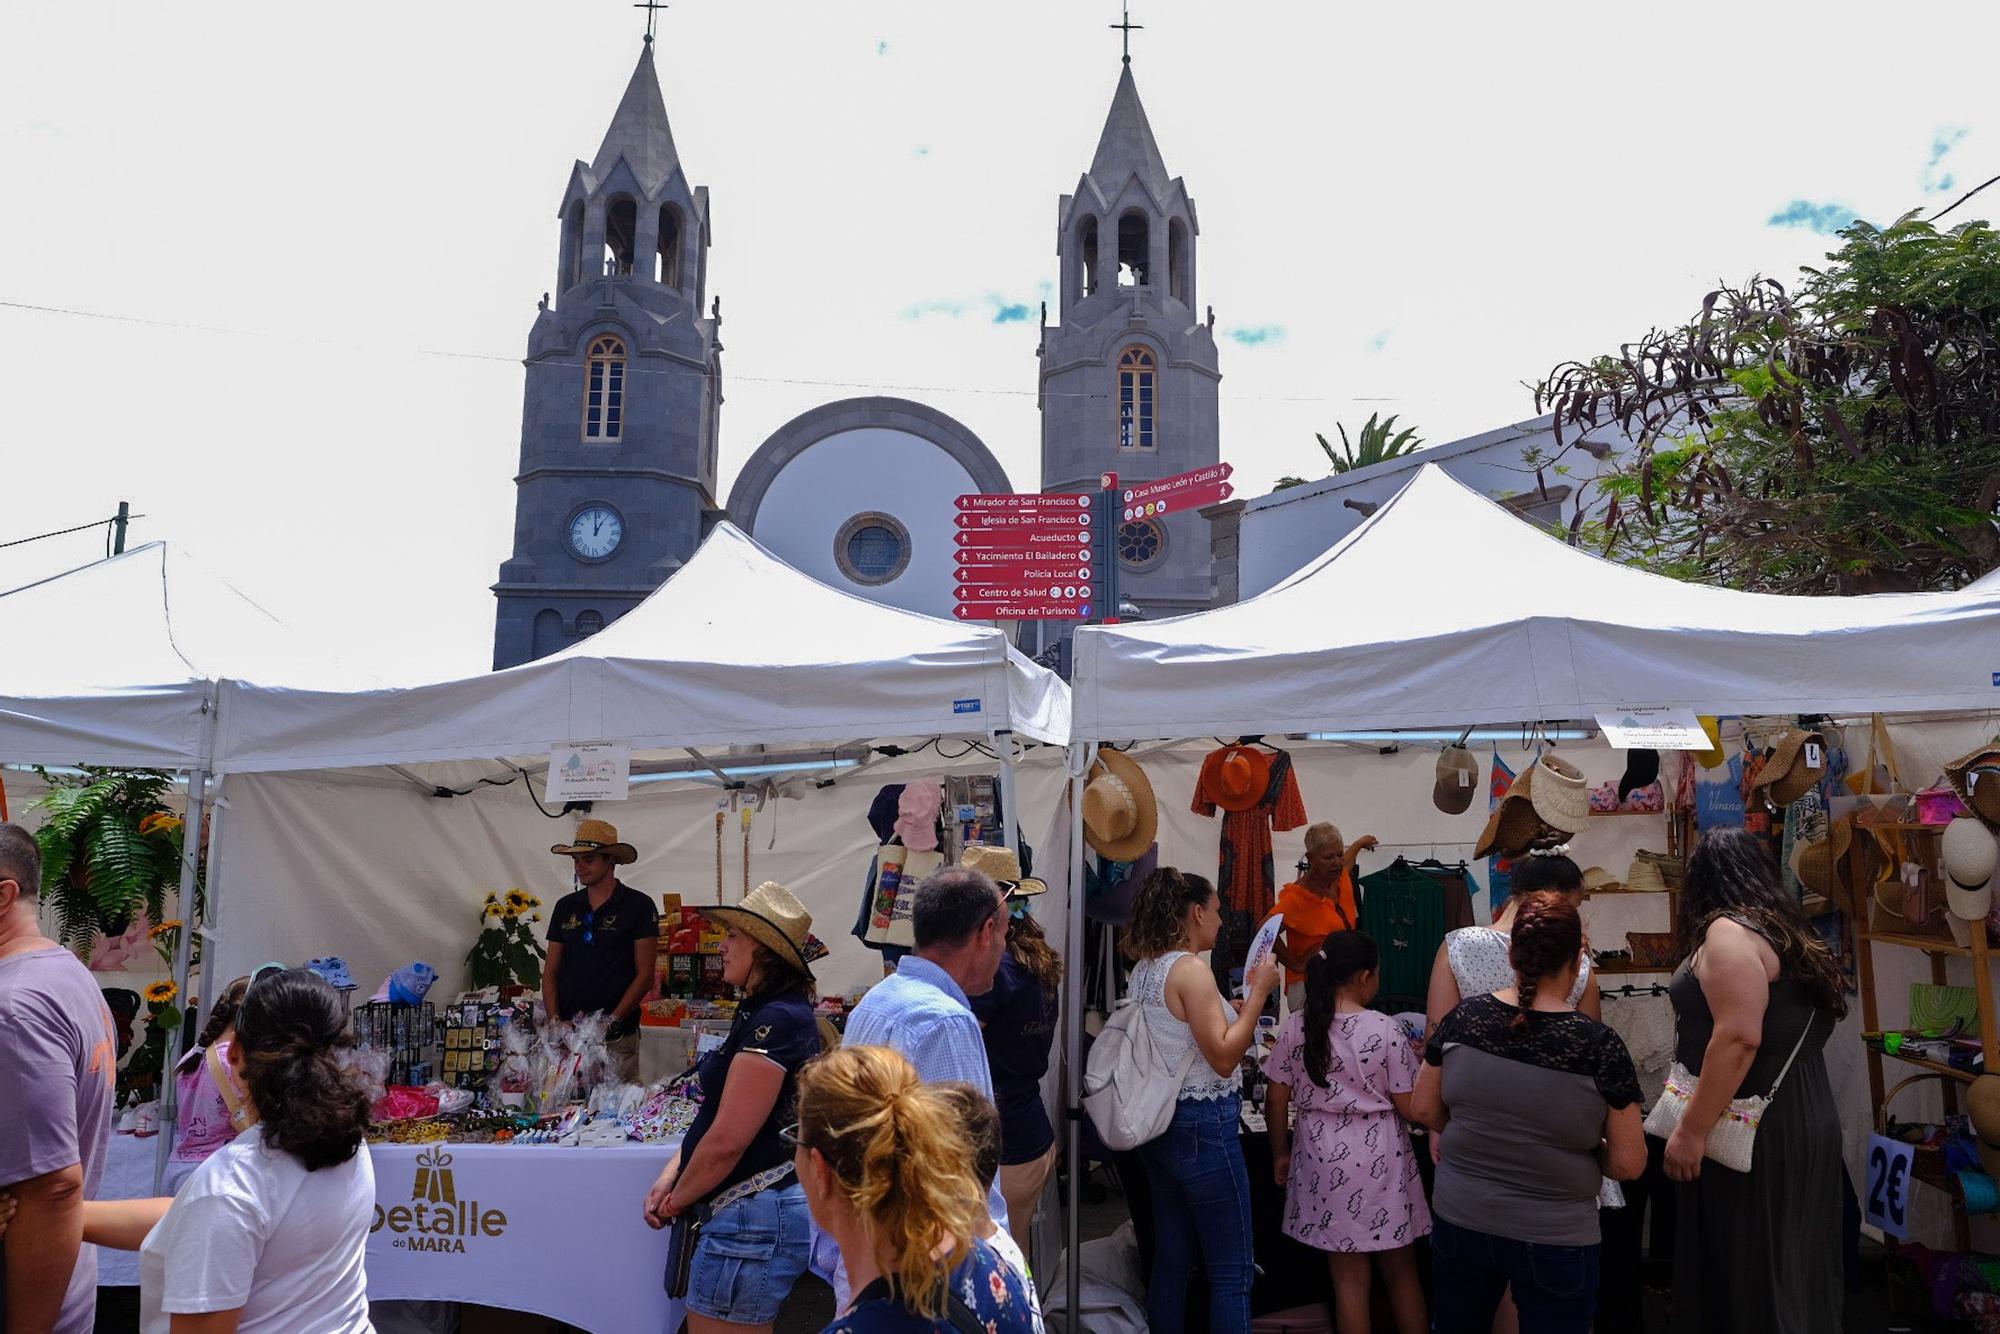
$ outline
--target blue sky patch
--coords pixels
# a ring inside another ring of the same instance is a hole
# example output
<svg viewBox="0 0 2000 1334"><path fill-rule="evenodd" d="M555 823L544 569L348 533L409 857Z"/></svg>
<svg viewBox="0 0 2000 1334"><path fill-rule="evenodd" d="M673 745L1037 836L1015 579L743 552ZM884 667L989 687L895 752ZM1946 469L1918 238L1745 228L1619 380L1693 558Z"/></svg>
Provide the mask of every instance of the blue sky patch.
<svg viewBox="0 0 2000 1334"><path fill-rule="evenodd" d="M1802 228L1824 235L1831 235L1854 220L1859 215L1848 205L1830 202L1815 203L1808 200L1795 198L1767 219L1767 226Z"/></svg>
<svg viewBox="0 0 2000 1334"><path fill-rule="evenodd" d="M1366 350L1372 353L1380 353L1384 351L1395 331L1396 327L1392 326L1381 330L1369 337L1365 344Z"/></svg>
<svg viewBox="0 0 2000 1334"><path fill-rule="evenodd" d="M1224 331L1224 337L1241 346L1248 347L1277 346L1285 343L1287 332L1284 326L1273 324L1235 327Z"/></svg>
<svg viewBox="0 0 2000 1334"><path fill-rule="evenodd" d="M876 50L877 56L886 56L890 49L890 43L885 38L877 41Z"/></svg>
<svg viewBox="0 0 2000 1334"><path fill-rule="evenodd" d="M1956 182L1954 174L1942 166L1945 157L1969 135L1969 128L1961 126L1945 126L1935 132L1923 173L1923 185L1927 190L1942 191L1952 189Z"/></svg>

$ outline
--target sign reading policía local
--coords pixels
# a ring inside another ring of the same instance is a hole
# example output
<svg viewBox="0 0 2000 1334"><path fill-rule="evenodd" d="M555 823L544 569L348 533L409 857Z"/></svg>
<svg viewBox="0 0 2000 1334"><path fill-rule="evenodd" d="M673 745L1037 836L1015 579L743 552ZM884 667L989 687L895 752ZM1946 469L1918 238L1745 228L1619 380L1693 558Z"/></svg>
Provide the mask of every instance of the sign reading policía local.
<svg viewBox="0 0 2000 1334"><path fill-rule="evenodd" d="M370 1299L461 1301L536 1313L585 1329L673 1329L681 1322L680 1306L666 1297L662 1284L669 1234L646 1227L639 1214L648 1188L676 1150L673 1144L580 1148L494 1144L370 1145L377 1197L365 1254ZM592 1276L588 1284L575 1281L579 1272Z"/></svg>

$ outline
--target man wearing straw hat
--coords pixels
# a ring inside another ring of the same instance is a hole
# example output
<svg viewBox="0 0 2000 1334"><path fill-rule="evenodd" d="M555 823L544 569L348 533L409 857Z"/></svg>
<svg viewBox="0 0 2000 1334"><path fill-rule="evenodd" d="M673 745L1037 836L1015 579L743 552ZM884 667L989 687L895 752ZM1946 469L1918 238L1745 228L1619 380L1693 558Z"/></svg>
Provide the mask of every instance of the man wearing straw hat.
<svg viewBox="0 0 2000 1334"><path fill-rule="evenodd" d="M581 821L572 844L552 846L551 853L572 858L577 889L557 901L550 917L541 990L550 1022L570 1022L586 1014L605 1013L610 1018L606 1046L624 1083L638 1082L638 1006L655 979L658 932L657 913L649 897L618 882L613 868L636 861L636 849L619 840L615 826L594 818Z"/></svg>

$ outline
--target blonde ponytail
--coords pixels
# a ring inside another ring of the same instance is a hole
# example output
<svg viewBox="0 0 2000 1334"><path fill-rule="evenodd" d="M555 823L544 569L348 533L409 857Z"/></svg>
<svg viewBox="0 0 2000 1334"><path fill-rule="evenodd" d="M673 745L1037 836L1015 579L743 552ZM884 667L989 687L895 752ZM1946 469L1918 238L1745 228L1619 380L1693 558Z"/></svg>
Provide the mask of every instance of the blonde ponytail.
<svg viewBox="0 0 2000 1334"><path fill-rule="evenodd" d="M799 1139L824 1158L870 1237L885 1253L901 1301L914 1315L941 1320L948 1306L950 1275L970 1255L973 1239L987 1226L986 1191L974 1176L974 1146L961 1127L952 1098L944 1090L923 1085L907 1059L891 1047L847 1045L805 1066L799 1078Z"/></svg>

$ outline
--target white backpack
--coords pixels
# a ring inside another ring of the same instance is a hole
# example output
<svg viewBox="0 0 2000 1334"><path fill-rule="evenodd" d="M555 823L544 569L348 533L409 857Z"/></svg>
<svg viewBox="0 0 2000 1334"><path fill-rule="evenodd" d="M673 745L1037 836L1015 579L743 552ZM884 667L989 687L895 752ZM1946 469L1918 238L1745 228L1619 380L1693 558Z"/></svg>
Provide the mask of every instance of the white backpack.
<svg viewBox="0 0 2000 1334"><path fill-rule="evenodd" d="M1134 999L1115 1012L1095 1039L1087 1060L1083 1086L1083 1105L1104 1144L1114 1151L1131 1150L1162 1135L1170 1125L1182 1085L1195 1056L1192 1047L1174 1069L1161 1057L1150 1031L1143 1005Z"/></svg>

